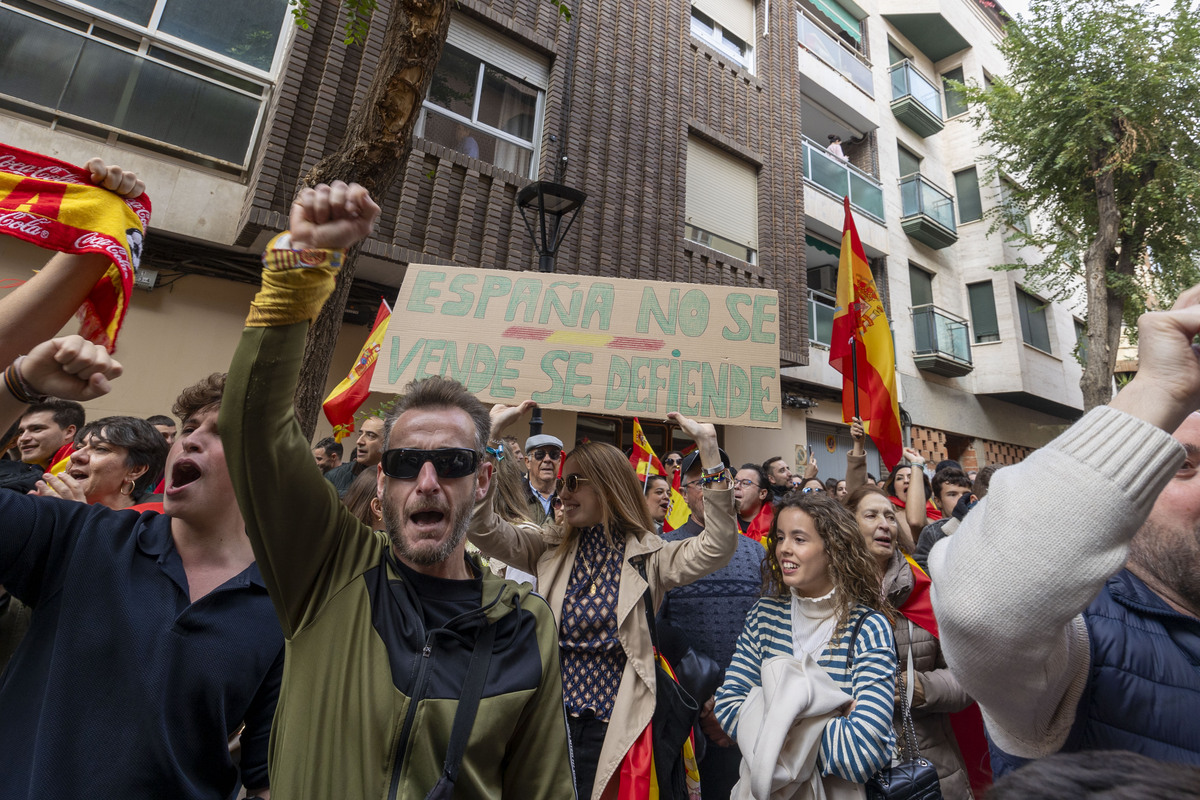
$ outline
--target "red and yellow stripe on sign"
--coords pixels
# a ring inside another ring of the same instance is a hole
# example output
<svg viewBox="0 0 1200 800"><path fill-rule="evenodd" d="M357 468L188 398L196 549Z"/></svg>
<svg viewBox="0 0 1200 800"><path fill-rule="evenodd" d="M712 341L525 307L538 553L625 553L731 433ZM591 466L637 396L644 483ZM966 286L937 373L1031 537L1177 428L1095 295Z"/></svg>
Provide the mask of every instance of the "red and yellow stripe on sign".
<svg viewBox="0 0 1200 800"><path fill-rule="evenodd" d="M844 198L845 218L840 255L835 315L833 319L830 349L830 365L843 374L842 420L849 423L854 415L856 393L865 431L875 443L887 467L892 470L902 457L902 444L897 397L894 348L889 323L871 273L852 217L849 199Z"/></svg>
<svg viewBox="0 0 1200 800"><path fill-rule="evenodd" d="M577 331L557 330L525 326L511 326L502 333L503 338L509 338L541 341L566 346L580 346L653 352L663 349L665 340L657 339L600 334Z"/></svg>

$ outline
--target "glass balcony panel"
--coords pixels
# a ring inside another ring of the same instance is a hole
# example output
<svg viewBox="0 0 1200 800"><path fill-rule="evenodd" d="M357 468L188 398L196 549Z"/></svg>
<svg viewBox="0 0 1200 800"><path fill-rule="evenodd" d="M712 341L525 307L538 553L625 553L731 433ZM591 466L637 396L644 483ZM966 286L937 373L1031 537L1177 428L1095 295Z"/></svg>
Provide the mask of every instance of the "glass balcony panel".
<svg viewBox="0 0 1200 800"><path fill-rule="evenodd" d="M840 197L849 196L849 172L844 162L810 145L809 165L810 179Z"/></svg>
<svg viewBox="0 0 1200 800"><path fill-rule="evenodd" d="M918 368L952 377L963 376L972 370L968 328L965 320L930 304L913 306L912 312L914 335L914 355Z"/></svg>
<svg viewBox="0 0 1200 800"><path fill-rule="evenodd" d="M884 218L882 187L876 180L849 163L830 154L826 149L810 139L805 138L802 150L804 177L839 197L849 196L852 206L882 222Z"/></svg>
<svg viewBox="0 0 1200 800"><path fill-rule="evenodd" d="M831 342L832 323L835 312L835 300L824 295L809 291L809 300L810 341L828 346Z"/></svg>
<svg viewBox="0 0 1200 800"><path fill-rule="evenodd" d="M901 180L902 216L906 218L911 216L922 215L929 217L951 232L956 232L954 214L953 199L919 174L913 174Z"/></svg>
<svg viewBox="0 0 1200 800"><path fill-rule="evenodd" d="M884 220L884 207L882 189L879 184L856 172L849 172L851 204L881 220Z"/></svg>
<svg viewBox="0 0 1200 800"><path fill-rule="evenodd" d="M838 38L832 35L803 12L797 11L800 44L828 65L845 76L866 93L873 96L873 79L870 66Z"/></svg>
<svg viewBox="0 0 1200 800"><path fill-rule="evenodd" d="M907 95L911 96L919 102L932 114L939 119L943 119L941 92L936 86L917 71L909 61L905 60L891 68L893 92L893 100L899 99Z"/></svg>

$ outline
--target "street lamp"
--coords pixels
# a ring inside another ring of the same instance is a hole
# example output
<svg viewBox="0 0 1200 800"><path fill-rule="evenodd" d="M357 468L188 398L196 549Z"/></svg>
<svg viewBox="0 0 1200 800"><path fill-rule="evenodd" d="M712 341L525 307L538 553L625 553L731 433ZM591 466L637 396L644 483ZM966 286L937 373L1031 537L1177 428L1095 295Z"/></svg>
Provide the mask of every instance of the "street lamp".
<svg viewBox="0 0 1200 800"><path fill-rule="evenodd" d="M537 181L521 189L517 196L517 204L539 255L539 270L547 273L555 271L555 255L587 196L584 192L564 185L545 181ZM537 225L535 229L535 214Z"/></svg>

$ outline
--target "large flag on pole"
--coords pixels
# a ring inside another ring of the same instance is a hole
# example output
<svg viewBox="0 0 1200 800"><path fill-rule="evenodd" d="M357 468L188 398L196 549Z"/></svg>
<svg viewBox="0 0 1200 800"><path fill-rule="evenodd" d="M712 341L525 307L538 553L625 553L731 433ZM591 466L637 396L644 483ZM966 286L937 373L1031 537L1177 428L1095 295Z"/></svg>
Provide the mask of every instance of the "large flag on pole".
<svg viewBox="0 0 1200 800"><path fill-rule="evenodd" d="M871 273L852 217L849 198L844 198L845 218L840 254L835 313L833 317L829 364L843 374L842 420L849 423L855 415L862 417L865 430L877 446L886 466L891 470L902 458L902 441L896 388L894 347L888 320Z"/></svg>
<svg viewBox="0 0 1200 800"><path fill-rule="evenodd" d="M645 484L651 475L660 475L665 477L666 471L645 436L639 421L635 416L633 424L633 447L630 457L630 462L641 481ZM663 531L668 532L682 526L690 517L690 510L684 497L679 491L678 476L675 483L671 488L671 497L668 511L663 523Z"/></svg>
<svg viewBox="0 0 1200 800"><path fill-rule="evenodd" d="M339 442L354 430L354 414L367 398L375 365L392 311L385 301L381 301L377 316L368 338L349 374L327 397L322 406L325 416L333 426L335 439Z"/></svg>

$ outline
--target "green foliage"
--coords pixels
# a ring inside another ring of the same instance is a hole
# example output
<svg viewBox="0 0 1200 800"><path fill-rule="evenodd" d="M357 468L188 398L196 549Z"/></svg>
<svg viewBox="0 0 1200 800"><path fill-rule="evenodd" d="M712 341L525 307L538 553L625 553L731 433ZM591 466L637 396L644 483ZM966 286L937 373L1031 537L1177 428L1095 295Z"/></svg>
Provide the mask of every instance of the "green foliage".
<svg viewBox="0 0 1200 800"><path fill-rule="evenodd" d="M378 7L377 0L341 0L346 12L346 22L344 32L344 43L348 45L360 44L364 41L369 30L372 16ZM311 0L289 0L295 24L303 30L310 30L311 21L308 16ZM568 22L572 18L569 6L562 0L547 0Z"/></svg>
<svg viewBox="0 0 1200 800"><path fill-rule="evenodd" d="M1099 231L1096 178L1111 172L1120 216L1120 243L1137 274L1108 272L1108 289L1124 298L1127 319L1136 319L1150 296L1168 304L1183 288L1197 281L1196 256L1200 251L1200 173L1200 21L1184 0L1160 16L1144 6L1112 0L1079 3L1068 0L1033 0L1029 16L1010 26L1001 47L1011 71L985 88L974 85L964 87L982 138L995 155L987 161L990 182L1002 174L1014 180L1011 202L992 210L992 231L1003 230L1014 245L1038 247L1042 260L1036 264L1019 263L1002 266L1025 269L1038 285L1060 299L1077 288L1084 269L1082 255ZM1027 208L1038 208L1044 224L1027 232L1018 229Z"/></svg>

